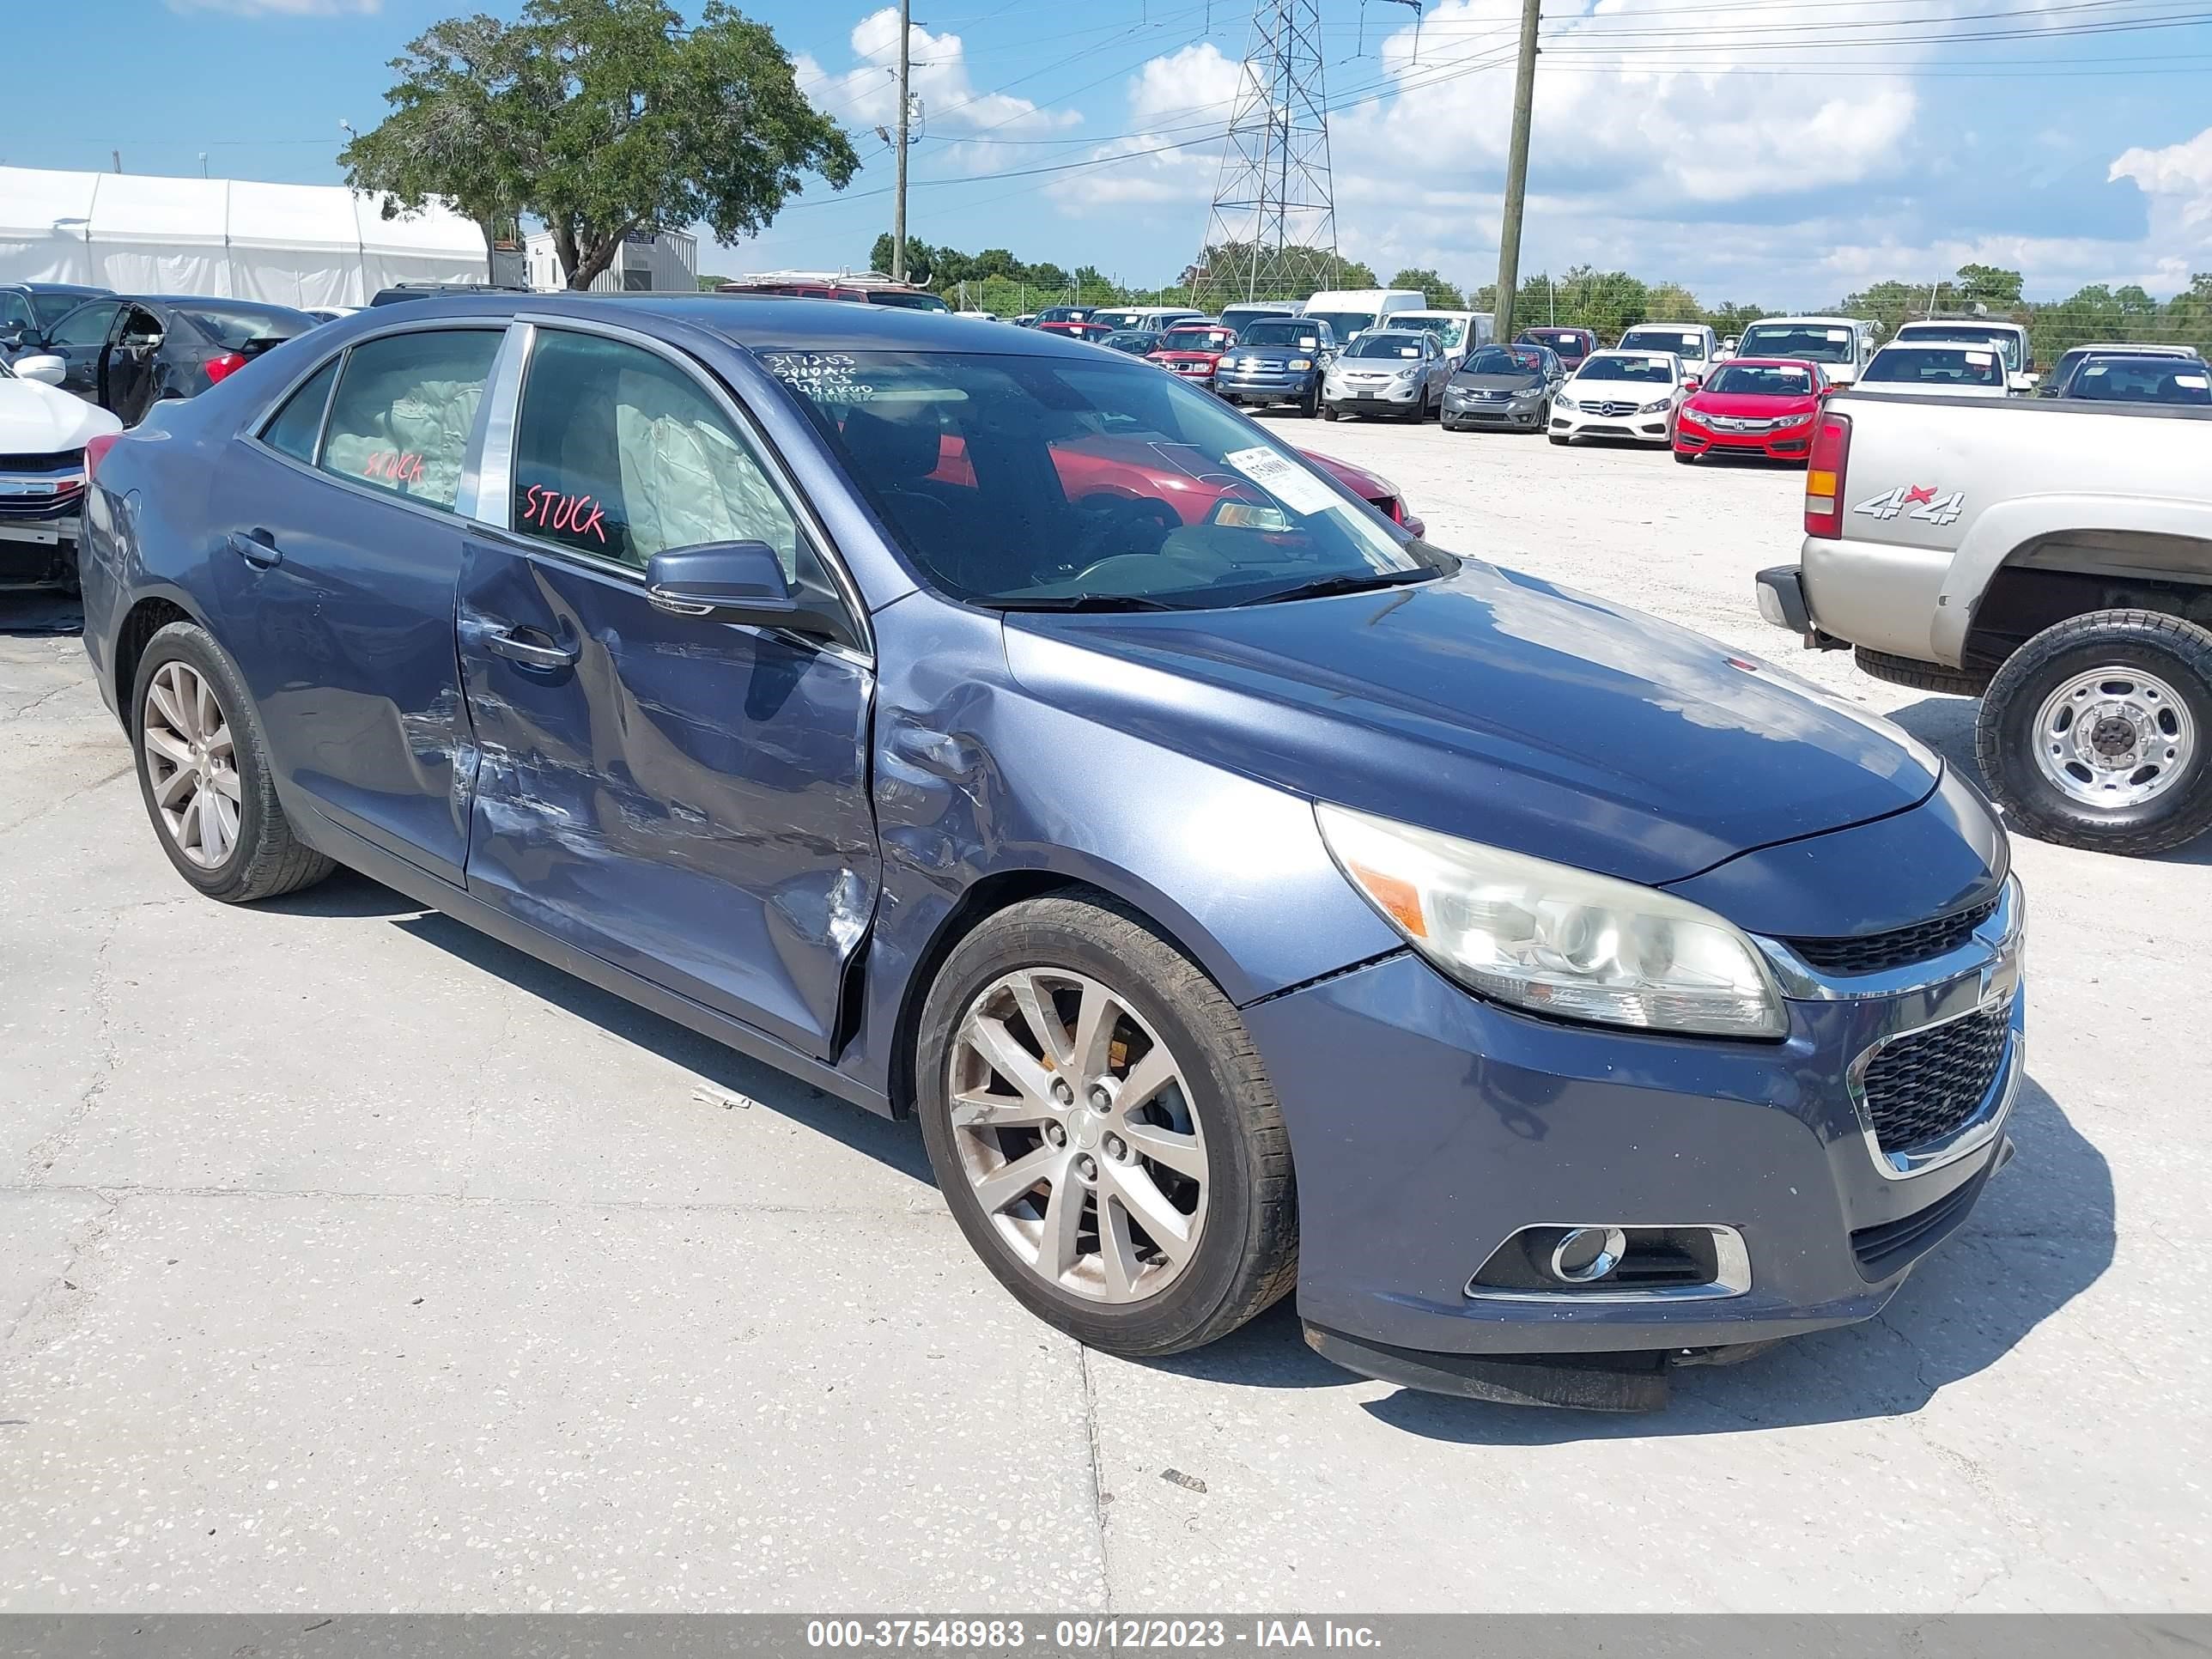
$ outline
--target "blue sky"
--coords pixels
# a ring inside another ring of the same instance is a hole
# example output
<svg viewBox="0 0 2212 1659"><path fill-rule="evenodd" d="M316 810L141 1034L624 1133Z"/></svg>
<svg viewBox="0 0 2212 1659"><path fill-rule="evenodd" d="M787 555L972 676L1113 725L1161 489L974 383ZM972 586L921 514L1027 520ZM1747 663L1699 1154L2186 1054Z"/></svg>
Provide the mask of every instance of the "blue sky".
<svg viewBox="0 0 2212 1659"><path fill-rule="evenodd" d="M1686 283L1706 299L1813 306L1881 276L1932 276L1974 258L2026 270L2032 295L2059 297L2089 282L2138 282L2163 295L2212 264L2212 26L2169 27L2186 0L1551 0L1541 64L1524 270L1585 263ZM1170 281L1201 241L1219 155L1211 133L1234 100L1251 11L1239 0L921 0L914 47L928 134L915 152L914 233L927 240L1098 266L1134 284ZM88 0L103 61L98 76L15 76L0 132L0 161L17 166L129 169L278 180L334 182L342 118L365 130L382 114L389 58L456 0ZM1383 271L1419 264L1468 283L1493 273L1515 0L1431 0L1416 43L1401 4L1321 0L1341 247ZM761 0L747 10L775 28L817 101L849 126L867 164L842 199L817 181L757 246L702 252L702 266L720 270L861 262L890 218L890 154L870 129L890 116L896 15L870 4ZM1086 165L1042 176L992 176L1072 162Z"/></svg>

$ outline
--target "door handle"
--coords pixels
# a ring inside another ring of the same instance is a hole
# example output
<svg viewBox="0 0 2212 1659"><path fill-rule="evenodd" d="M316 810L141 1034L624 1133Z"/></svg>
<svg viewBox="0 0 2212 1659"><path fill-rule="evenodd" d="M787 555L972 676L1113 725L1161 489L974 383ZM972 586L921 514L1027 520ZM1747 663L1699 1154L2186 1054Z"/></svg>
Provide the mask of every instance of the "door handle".
<svg viewBox="0 0 2212 1659"><path fill-rule="evenodd" d="M544 669L558 669L574 665L580 654L579 647L539 642L521 636L523 630L504 629L487 632L482 636L485 648L493 653L528 666Z"/></svg>
<svg viewBox="0 0 2212 1659"><path fill-rule="evenodd" d="M231 533L227 539L230 550L257 567L266 568L279 565L283 555L267 532L258 529L251 532Z"/></svg>

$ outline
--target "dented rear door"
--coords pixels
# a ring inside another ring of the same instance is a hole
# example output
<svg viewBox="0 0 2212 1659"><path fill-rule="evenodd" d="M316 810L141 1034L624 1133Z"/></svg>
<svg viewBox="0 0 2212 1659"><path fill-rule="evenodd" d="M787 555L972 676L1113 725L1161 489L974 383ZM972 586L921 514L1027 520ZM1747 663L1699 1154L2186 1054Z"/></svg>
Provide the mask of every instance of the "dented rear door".
<svg viewBox="0 0 2212 1659"><path fill-rule="evenodd" d="M653 360L643 343L539 328L530 345L510 456L487 455L485 483L507 495L511 529L476 526L465 550L456 622L462 679L479 755L466 872L470 891L554 937L823 1058L834 1053L844 975L872 915L880 871L866 775L873 669L861 654L783 632L672 614L653 605L643 585L643 561L665 546L761 538L785 553L802 583L822 559L721 393L672 353Z"/></svg>

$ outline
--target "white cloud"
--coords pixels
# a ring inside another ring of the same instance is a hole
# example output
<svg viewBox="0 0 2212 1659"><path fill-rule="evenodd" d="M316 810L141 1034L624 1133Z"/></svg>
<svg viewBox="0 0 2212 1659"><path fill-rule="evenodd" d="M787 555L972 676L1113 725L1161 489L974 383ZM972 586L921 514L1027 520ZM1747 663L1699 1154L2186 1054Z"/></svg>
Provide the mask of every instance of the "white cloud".
<svg viewBox="0 0 2212 1659"><path fill-rule="evenodd" d="M977 93L968 72L963 41L957 33L933 33L917 23L909 32L910 88L921 104L924 131L935 137L971 136L988 131L994 137L1032 136L1080 123L1079 113L1044 110L1030 100L1000 92ZM817 107L853 128L890 127L896 119L897 9L891 6L870 14L852 28L848 43L858 63L850 70L832 73L808 54L797 54L793 63L800 87Z"/></svg>
<svg viewBox="0 0 2212 1659"><path fill-rule="evenodd" d="M2130 180L2150 198L2151 244L2192 250L2199 263L2212 252L2212 126L2190 140L2160 149L2130 148L2110 164L2109 181ZM2165 263L2180 270L2179 285L2185 285L2191 260L2183 257L2170 257Z"/></svg>
<svg viewBox="0 0 2212 1659"><path fill-rule="evenodd" d="M1225 127L1245 77L1246 65L1226 56L1209 40L1150 60L1132 77L1128 89L1130 133L1086 152L1085 159L1127 158L1067 176L1056 198L1063 210L1129 204L1190 204L1201 210L1210 200L1219 173L1222 144L1207 129ZM1199 224L1194 222L1191 240L1195 252Z"/></svg>

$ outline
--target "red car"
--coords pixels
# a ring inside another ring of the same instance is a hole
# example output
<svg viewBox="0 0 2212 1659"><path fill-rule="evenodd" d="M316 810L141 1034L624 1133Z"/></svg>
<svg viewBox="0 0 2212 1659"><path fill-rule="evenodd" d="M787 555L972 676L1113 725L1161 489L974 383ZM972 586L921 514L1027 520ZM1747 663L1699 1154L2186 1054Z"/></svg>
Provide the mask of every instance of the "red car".
<svg viewBox="0 0 2212 1659"><path fill-rule="evenodd" d="M1680 409L1674 442L1674 459L1686 465L1708 453L1759 455L1782 460L1807 461L1818 410L1832 389L1818 365L1807 361L1774 358L1738 358L1721 363Z"/></svg>
<svg viewBox="0 0 2212 1659"><path fill-rule="evenodd" d="M1187 379L1210 387L1221 356L1237 344L1237 337L1235 329L1218 325L1176 325L1163 337L1160 345L1147 356L1149 360Z"/></svg>
<svg viewBox="0 0 2212 1659"><path fill-rule="evenodd" d="M1225 472L1194 472L1187 468L1177 447L1140 437L1091 434L1052 444L1052 453L1063 491L1072 501L1102 495L1128 502L1128 511L1152 514L1167 528L1202 524L1241 492L1249 494L1243 477ZM1408 511L1396 486L1381 477L1314 452L1299 452L1415 537L1425 535L1425 523ZM927 477L931 483L972 490L976 482L963 437L949 433L939 437L939 465Z"/></svg>
<svg viewBox="0 0 2212 1659"><path fill-rule="evenodd" d="M1102 340L1114 331L1108 325L1087 321L1060 320L1042 322L1037 325L1037 331L1054 333L1091 343Z"/></svg>

